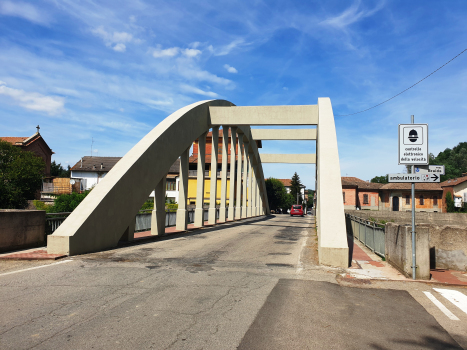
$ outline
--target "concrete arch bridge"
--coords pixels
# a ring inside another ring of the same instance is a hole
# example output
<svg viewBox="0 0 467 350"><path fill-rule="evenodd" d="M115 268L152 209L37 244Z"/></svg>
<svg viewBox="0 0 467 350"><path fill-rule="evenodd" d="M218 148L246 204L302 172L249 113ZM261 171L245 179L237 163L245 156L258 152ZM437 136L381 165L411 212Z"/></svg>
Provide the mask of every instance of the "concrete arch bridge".
<svg viewBox="0 0 467 350"><path fill-rule="evenodd" d="M176 229L186 231L188 222L187 209L188 169L189 150L194 140L199 139L196 206L194 224L199 227L204 225L203 208L204 195L206 134L211 130L213 139L219 139L219 127L223 128L220 214L218 222L270 214L262 167L262 163L301 163L316 164L317 221L320 264L342 267L348 267L348 254L336 133L330 98L318 98L318 105L286 106L257 106L241 107L224 100L201 101L182 108L167 117L134 146L116 165L54 233L48 237L47 247L48 253L74 255L97 251L115 247L119 241L133 239L135 217L148 195L154 190L155 194L151 233L155 235L163 235L165 218L165 178L170 167L180 156L180 185ZM255 140L316 140L316 154L259 154ZM209 222L216 223L217 171L211 171ZM250 129L258 125L313 125L317 128L303 129ZM228 150L230 146L230 173L229 204L227 207L227 186ZM211 161L216 163L210 169L217 169L218 147L213 141ZM229 145L228 131L229 127L231 136Z"/></svg>

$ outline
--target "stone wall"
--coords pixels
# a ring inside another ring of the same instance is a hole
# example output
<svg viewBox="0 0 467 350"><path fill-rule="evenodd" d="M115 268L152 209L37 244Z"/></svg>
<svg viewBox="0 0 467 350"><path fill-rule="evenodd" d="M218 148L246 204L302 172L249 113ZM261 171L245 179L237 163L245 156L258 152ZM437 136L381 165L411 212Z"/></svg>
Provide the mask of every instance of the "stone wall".
<svg viewBox="0 0 467 350"><path fill-rule="evenodd" d="M434 268L459 270L460 271L467 271L467 227L463 226L447 225L430 225L430 251L431 267Z"/></svg>
<svg viewBox="0 0 467 350"><path fill-rule="evenodd" d="M411 225L401 225L393 223L387 223L385 229L385 255L388 262L408 277L412 278L412 242ZM416 246L416 279L430 280L430 262L429 237L430 225L417 225Z"/></svg>
<svg viewBox="0 0 467 350"><path fill-rule="evenodd" d="M0 210L0 252L11 251L18 249L36 247L45 245L45 211L35 210Z"/></svg>
<svg viewBox="0 0 467 350"><path fill-rule="evenodd" d="M416 220L416 224L428 223L438 225L452 225L467 226L467 213L438 213L416 212L415 218ZM371 217L375 219L383 219L387 221L392 221L402 224L411 224L411 212L377 211L353 210L345 210L345 212L362 218L367 218Z"/></svg>

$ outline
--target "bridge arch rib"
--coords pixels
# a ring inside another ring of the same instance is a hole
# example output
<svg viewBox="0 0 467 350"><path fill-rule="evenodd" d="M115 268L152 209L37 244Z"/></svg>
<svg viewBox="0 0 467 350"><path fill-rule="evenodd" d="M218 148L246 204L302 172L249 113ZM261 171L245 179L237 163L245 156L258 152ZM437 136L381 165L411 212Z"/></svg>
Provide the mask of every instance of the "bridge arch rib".
<svg viewBox="0 0 467 350"><path fill-rule="evenodd" d="M125 233L131 235L131 226L141 206L153 189L161 187L169 169L179 156L186 155L193 141L206 134L212 126L209 107L229 107L234 105L230 102L225 100L211 100L198 102L179 109L161 122L133 147L113 168L54 233L48 237L47 248L49 253L75 255L115 247ZM261 162L256 145L252 137L250 127L246 125L239 125L236 129L240 143L245 144L245 158L255 176L256 191L249 192L250 202L257 198L262 207L255 211L254 203L250 203L247 217L269 213L268 204ZM243 180L246 185L247 179L244 173ZM237 176L237 183L243 178ZM157 225L162 221L152 221ZM233 200L228 203L233 207ZM237 197L237 203L241 202Z"/></svg>

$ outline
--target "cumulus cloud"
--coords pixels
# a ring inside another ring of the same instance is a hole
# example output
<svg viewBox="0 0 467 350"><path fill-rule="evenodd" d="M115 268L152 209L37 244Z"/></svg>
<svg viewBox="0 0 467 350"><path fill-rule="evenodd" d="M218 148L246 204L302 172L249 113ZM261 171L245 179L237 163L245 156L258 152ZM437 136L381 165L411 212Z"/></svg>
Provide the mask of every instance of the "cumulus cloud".
<svg viewBox="0 0 467 350"><path fill-rule="evenodd" d="M200 95L209 97L213 98L217 98L219 96L217 93L210 91L205 91L200 89L186 84L182 84L181 87L182 90L186 92L193 93Z"/></svg>
<svg viewBox="0 0 467 350"><path fill-rule="evenodd" d="M225 64L224 67L229 73L238 73L237 69L236 69L233 67L227 64Z"/></svg>
<svg viewBox="0 0 467 350"><path fill-rule="evenodd" d="M18 1L4 1L0 3L0 13L1 15L17 17L22 18L34 23L43 25L47 25L50 21L49 17L44 13L43 13L31 4Z"/></svg>
<svg viewBox="0 0 467 350"><path fill-rule="evenodd" d="M102 39L107 47L111 47L114 50L118 52L122 52L126 51L126 44L131 43L137 43L137 44L141 42L141 40L134 38L132 34L125 32L110 32L106 30L103 26L99 26L99 27L92 29L91 32L98 37Z"/></svg>
<svg viewBox="0 0 467 350"><path fill-rule="evenodd" d="M155 49L152 54L154 58L169 57L177 56L180 50L178 47L174 47L166 49L161 49L159 45L158 48Z"/></svg>
<svg viewBox="0 0 467 350"><path fill-rule="evenodd" d="M46 112L52 115L56 114L63 110L64 106L64 98L56 96L46 96L39 93L33 92L27 92L23 90L7 87L5 82L0 81L0 95L8 96L18 103L17 104L24 108L33 110Z"/></svg>

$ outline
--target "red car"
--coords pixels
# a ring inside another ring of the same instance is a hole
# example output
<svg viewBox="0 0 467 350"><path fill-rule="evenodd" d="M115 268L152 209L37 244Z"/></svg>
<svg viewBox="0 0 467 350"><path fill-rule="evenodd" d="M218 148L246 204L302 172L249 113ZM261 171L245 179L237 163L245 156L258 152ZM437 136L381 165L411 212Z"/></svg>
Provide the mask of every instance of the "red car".
<svg viewBox="0 0 467 350"><path fill-rule="evenodd" d="M304 216L304 213L301 205L293 205L290 211L290 215L292 216L297 215Z"/></svg>

